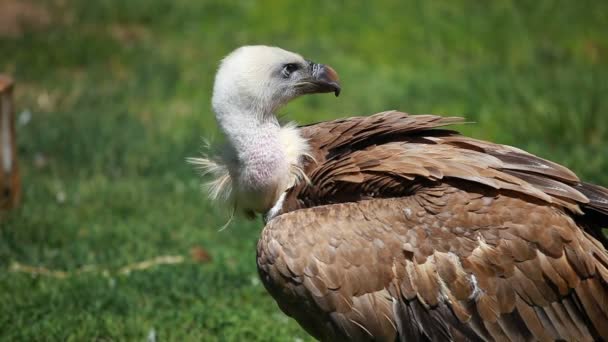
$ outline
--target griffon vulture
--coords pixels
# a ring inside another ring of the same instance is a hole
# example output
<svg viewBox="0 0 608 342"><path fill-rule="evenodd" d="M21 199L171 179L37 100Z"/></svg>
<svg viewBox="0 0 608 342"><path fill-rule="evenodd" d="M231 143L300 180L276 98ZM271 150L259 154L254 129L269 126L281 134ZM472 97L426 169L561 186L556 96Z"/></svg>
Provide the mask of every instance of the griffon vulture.
<svg viewBox="0 0 608 342"><path fill-rule="evenodd" d="M262 282L283 311L317 339L329 341L508 340L572 340L587 341L608 339L608 254L602 228L608 226L608 189L583 182L565 167L513 147L469 138L442 127L463 121L459 118L430 115L412 115L395 111L318 123L306 126L282 125L275 114L279 108L300 95L341 91L337 74L331 67L306 60L300 55L274 47L245 45L228 55L222 62L215 79L212 104L220 128L227 138L226 146L218 156L192 159L215 178L210 185L210 197L225 199L241 212L264 215L266 224L257 246L257 265Z"/></svg>

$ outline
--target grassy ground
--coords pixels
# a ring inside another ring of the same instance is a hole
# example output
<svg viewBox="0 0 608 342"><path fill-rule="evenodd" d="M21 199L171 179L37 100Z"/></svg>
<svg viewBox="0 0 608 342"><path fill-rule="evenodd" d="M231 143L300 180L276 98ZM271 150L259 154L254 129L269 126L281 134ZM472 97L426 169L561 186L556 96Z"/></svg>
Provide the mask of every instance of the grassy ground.
<svg viewBox="0 0 608 342"><path fill-rule="evenodd" d="M276 44L337 68L343 83L342 97L319 96L300 99L284 110L289 117L303 123L394 108L415 113L440 113L465 116L478 124L462 128L467 134L517 146L569 166L586 180L608 185L608 11L607 1L543 1L375 2L374 8L344 1L248 1L74 0L50 1L0 0L0 62L0 71L9 72L17 78L18 142L24 187L23 205L0 221L0 340L142 340L154 334L158 340L308 340L298 326L281 314L258 281L255 266L255 244L262 222L234 221L227 230L218 231L228 216L207 202L199 189L200 180L184 159L198 153L202 137L218 136L208 104L214 72L220 58L238 45L254 43ZM162 256L183 256L183 262L120 273L123 266ZM30 14L23 21L8 21L4 5ZM19 272L29 265L40 268ZM47 270L53 274L32 275Z"/></svg>

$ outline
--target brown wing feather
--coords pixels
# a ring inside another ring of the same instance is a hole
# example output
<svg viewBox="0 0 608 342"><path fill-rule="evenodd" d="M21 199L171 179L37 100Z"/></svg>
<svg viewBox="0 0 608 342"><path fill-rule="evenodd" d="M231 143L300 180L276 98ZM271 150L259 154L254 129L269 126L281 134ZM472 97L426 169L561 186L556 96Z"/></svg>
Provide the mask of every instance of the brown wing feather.
<svg viewBox="0 0 608 342"><path fill-rule="evenodd" d="M482 186L466 191L444 184L418 190L407 198L377 199L315 207L280 215L268 223L258 245L258 268L263 281L284 312L293 317L314 336L323 340L365 340L392 341L398 338L410 340L533 340L590 340L608 337L607 282L603 276L608 270L605 249L581 230L567 214L546 203L535 203Z"/></svg>
<svg viewBox="0 0 608 342"><path fill-rule="evenodd" d="M410 134L435 128L464 122L464 118L454 117L443 117L435 115L412 115L396 111L388 111L369 116L328 121L300 127L302 134L311 144L313 155L317 162L322 162L333 155L362 148L370 145L399 139Z"/></svg>
<svg viewBox="0 0 608 342"><path fill-rule="evenodd" d="M446 181L465 189L468 183L477 183L496 189L513 192L515 196L526 196L533 200L539 200L567 210L574 214L573 218L587 231L608 247L608 240L601 230L608 226L608 189L595 185L582 183L574 173L565 167L510 146L501 145L461 136L457 132L435 129L446 125L463 122L460 118L425 115L410 115L392 110L370 116L325 122L300 128L302 135L309 141L313 158L305 163L304 170L311 182L300 184L290 191L286 199L283 212L325 204L351 202L363 199L397 197L410 194L420 187L429 183Z"/></svg>

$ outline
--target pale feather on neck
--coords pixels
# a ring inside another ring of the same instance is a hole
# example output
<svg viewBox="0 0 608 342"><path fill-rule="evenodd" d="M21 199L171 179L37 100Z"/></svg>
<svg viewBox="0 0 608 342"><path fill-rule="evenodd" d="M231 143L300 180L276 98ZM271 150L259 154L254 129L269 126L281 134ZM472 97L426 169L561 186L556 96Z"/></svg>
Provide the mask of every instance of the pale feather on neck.
<svg viewBox="0 0 608 342"><path fill-rule="evenodd" d="M200 169L203 175L207 175L212 178L207 184L208 194L211 199L225 201L233 205L239 211L251 211L261 213L267 212L276 202L282 193L297 183L306 178L302 169L302 159L309 154L309 145L301 135L295 124L291 123L281 126L277 124L273 127L265 125L257 126L235 125L233 130L227 127L223 127L230 143L216 155L204 155L198 158L190 158L189 161ZM248 147L247 141L252 142Z"/></svg>

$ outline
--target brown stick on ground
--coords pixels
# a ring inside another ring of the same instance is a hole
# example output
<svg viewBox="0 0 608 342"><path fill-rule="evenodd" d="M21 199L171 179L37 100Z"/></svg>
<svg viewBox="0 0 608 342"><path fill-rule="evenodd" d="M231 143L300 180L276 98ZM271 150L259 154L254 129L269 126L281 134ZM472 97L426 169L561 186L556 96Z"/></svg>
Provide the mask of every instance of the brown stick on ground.
<svg viewBox="0 0 608 342"><path fill-rule="evenodd" d="M0 209L9 209L13 208L18 204L20 197L20 180L17 162L16 139L14 109L13 96L12 98L13 88L13 82L11 78L0 74Z"/></svg>

